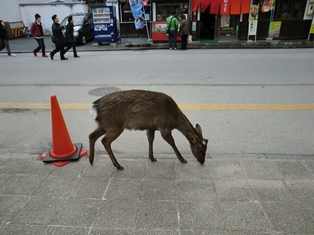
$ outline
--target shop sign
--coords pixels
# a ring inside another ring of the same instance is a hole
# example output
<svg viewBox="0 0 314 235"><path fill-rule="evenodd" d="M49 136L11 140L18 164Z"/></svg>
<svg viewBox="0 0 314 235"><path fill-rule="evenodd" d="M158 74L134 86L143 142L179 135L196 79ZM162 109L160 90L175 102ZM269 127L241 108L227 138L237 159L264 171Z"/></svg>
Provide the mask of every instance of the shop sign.
<svg viewBox="0 0 314 235"><path fill-rule="evenodd" d="M251 5L250 9L249 22L248 35L251 36L256 36L257 28L258 19L259 5Z"/></svg>

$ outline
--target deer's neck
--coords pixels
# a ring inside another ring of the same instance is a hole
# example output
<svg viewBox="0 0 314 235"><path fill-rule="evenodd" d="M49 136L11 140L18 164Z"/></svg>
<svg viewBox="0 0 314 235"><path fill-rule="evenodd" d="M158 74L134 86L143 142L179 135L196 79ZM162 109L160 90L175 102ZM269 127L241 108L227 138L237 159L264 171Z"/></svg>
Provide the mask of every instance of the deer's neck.
<svg viewBox="0 0 314 235"><path fill-rule="evenodd" d="M182 115L180 115L179 122L179 124L177 128L189 141L189 138L190 134L195 132L195 131L192 125L185 115L182 112Z"/></svg>

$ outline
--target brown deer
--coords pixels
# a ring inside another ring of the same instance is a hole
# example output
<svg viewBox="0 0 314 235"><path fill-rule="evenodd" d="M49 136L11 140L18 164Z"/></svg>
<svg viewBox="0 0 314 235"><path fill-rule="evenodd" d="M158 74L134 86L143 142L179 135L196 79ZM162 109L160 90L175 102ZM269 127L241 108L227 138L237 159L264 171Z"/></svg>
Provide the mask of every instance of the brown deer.
<svg viewBox="0 0 314 235"><path fill-rule="evenodd" d="M181 155L176 146L171 133L172 129L178 129L187 139L190 143L191 150L195 158L202 164L204 163L208 140L203 138L200 125L197 124L195 129L190 122L180 109L173 99L167 95L162 93L140 90L127 90L108 94L97 100L91 106L91 111L99 126L89 135L90 149L89 161L93 165L95 143L100 136L105 135L102 142L109 155L114 166L121 171L123 168L117 161L111 149L111 144L125 129L142 130L147 130L147 135L149 143L149 157L152 162L156 161L153 155L153 143L156 130L159 130L164 140L170 144L179 160L183 163L188 163Z"/></svg>

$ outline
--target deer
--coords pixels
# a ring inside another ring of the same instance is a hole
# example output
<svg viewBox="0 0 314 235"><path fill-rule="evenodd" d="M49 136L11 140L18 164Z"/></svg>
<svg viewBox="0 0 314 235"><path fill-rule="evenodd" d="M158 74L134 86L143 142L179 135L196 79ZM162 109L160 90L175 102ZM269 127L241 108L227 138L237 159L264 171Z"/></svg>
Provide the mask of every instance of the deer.
<svg viewBox="0 0 314 235"><path fill-rule="evenodd" d="M153 154L153 143L155 136L155 131L158 130L165 141L171 146L180 162L187 163L177 148L172 133L173 128L179 130L186 138L189 142L192 153L199 163L203 165L205 161L208 140L203 138L201 126L197 123L195 129L180 109L175 101L169 96L160 92L141 90L125 90L116 92L110 93L100 98L91 104L91 113L98 124L97 128L89 135L90 152L89 159L90 164L93 166L95 150L95 143L99 137L105 135L101 141L109 156L114 166L119 170L123 170L123 168L118 162L111 148L111 143L120 136L125 129L132 130L146 130L149 146L149 150L148 154L151 161L155 162L157 161Z"/></svg>

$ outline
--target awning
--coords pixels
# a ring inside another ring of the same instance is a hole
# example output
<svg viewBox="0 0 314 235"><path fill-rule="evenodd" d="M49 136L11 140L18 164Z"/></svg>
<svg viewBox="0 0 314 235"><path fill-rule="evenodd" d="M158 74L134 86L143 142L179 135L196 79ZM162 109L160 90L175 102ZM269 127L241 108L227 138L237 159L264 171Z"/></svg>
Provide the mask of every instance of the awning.
<svg viewBox="0 0 314 235"><path fill-rule="evenodd" d="M192 11L196 11L198 6L200 5L200 12L204 12L209 5L210 7L210 14L231 15L243 14L247 14L250 12L250 8L251 0L192 0Z"/></svg>

